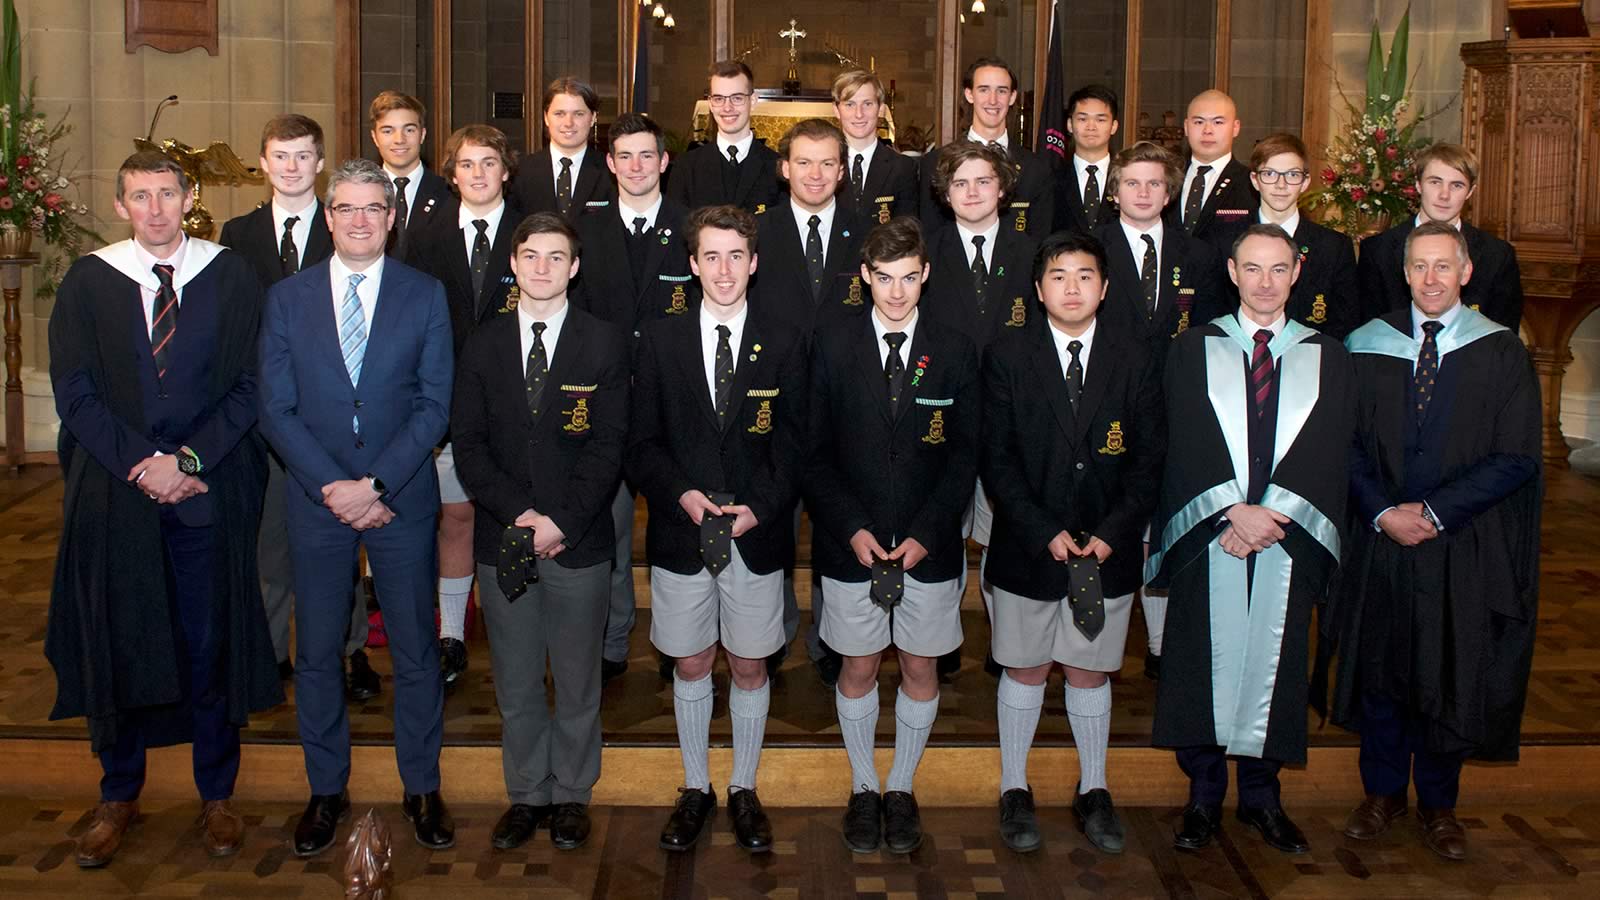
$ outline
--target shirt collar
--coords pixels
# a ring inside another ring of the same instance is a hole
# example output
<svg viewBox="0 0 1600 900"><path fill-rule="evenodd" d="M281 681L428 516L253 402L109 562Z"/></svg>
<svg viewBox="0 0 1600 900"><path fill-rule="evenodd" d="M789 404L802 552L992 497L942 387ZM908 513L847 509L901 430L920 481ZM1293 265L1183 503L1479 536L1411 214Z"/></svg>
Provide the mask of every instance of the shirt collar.
<svg viewBox="0 0 1600 900"><path fill-rule="evenodd" d="M1444 330L1448 330L1459 317L1463 305L1459 298L1457 302L1434 320L1442 323L1441 334ZM1430 319L1413 303L1411 305L1412 335L1420 340L1423 335L1422 324Z"/></svg>
<svg viewBox="0 0 1600 900"><path fill-rule="evenodd" d="M808 212L794 201L791 196L790 206L802 239L804 239L809 229L809 219L811 215L816 215L820 218L819 227L819 233L825 237L831 233L831 228L837 206L837 197L831 198L827 207L815 213Z"/></svg>
<svg viewBox="0 0 1600 900"><path fill-rule="evenodd" d="M662 206L663 196L658 192L654 203L644 211L636 211L625 204L620 195L616 204L618 213L626 231L631 233L633 229L633 219L642 216L646 219L645 230L654 229Z"/></svg>
<svg viewBox="0 0 1600 900"><path fill-rule="evenodd" d="M1255 333L1263 327L1267 328L1272 334L1274 338L1281 335L1287 323L1287 315L1281 310L1276 320L1268 326L1262 326L1246 316L1242 309L1236 314L1240 326L1247 336L1253 337Z"/></svg>
<svg viewBox="0 0 1600 900"><path fill-rule="evenodd" d="M1419 212L1414 218L1413 227L1419 227L1427 221L1432 221L1427 219ZM1462 229L1462 218L1458 216L1454 221L1449 223L1459 231Z"/></svg>
<svg viewBox="0 0 1600 900"><path fill-rule="evenodd" d="M1211 162L1203 163L1195 159L1191 159L1188 171L1189 174L1193 174L1202 164L1211 167L1207 177L1214 175L1219 175L1222 170L1231 162L1232 156L1231 152L1219 157Z"/></svg>
<svg viewBox="0 0 1600 900"><path fill-rule="evenodd" d="M920 309L913 309L911 317L902 327L894 330L902 332L906 335L905 342L901 345L902 361L907 360L916 325L919 321ZM883 337L891 331L886 328L877 315L874 309L869 315L878 345L886 350L887 345Z"/></svg>
<svg viewBox="0 0 1600 900"><path fill-rule="evenodd" d="M147 272L151 271L155 265L160 264L170 265L173 269L175 279L181 268L190 238L180 231L180 239L176 250L166 259L157 258L135 239L132 242L135 254L142 269Z"/></svg>
<svg viewBox="0 0 1600 900"><path fill-rule="evenodd" d="M498 231L500 222L505 209L505 203L503 199L496 207L488 213L481 216L477 216L470 212L465 204L460 204L458 214L458 225L462 230L474 229L472 222L479 217L487 221L487 233L491 243Z"/></svg>
<svg viewBox="0 0 1600 900"><path fill-rule="evenodd" d="M1009 132L1004 132L998 137L992 140L986 139L980 136L973 128L970 128L966 135L966 139L986 146L991 143L995 143L1009 151Z"/></svg>
<svg viewBox="0 0 1600 900"><path fill-rule="evenodd" d="M1081 336L1073 337L1058 329L1053 323L1049 323L1049 330L1054 342L1058 354L1064 361L1070 359L1068 344L1072 341L1077 341L1081 343L1080 356L1080 362L1085 358L1093 343L1097 328L1097 320L1091 320L1088 328ZM1047 324L1050 319L1046 318Z"/></svg>
<svg viewBox="0 0 1600 900"><path fill-rule="evenodd" d="M738 312L726 321L719 321L710 311L710 304L702 302L699 315L701 330L706 333L713 333L717 325L726 325L731 332L737 333L741 332L749 313L749 303L747 299Z"/></svg>
<svg viewBox="0 0 1600 900"><path fill-rule="evenodd" d="M548 148L552 158L552 164L558 172L561 158L569 158L572 162L572 167L575 171L582 166L587 150L587 145L580 148L574 153L568 153L559 149L555 144L549 143Z"/></svg>
<svg viewBox="0 0 1600 900"><path fill-rule="evenodd" d="M716 142L721 158L727 159L727 147L732 146L738 147L738 157L741 162L747 159L754 141L754 134L752 130L737 142L731 142L721 133L717 133Z"/></svg>
<svg viewBox="0 0 1600 900"><path fill-rule="evenodd" d="M531 310L531 304L519 303L517 307L520 322L525 332L537 321L543 321L546 325L545 340L553 340L552 333L559 333L562 328L571 306L570 297L557 312L543 320L536 319Z"/></svg>
<svg viewBox="0 0 1600 900"><path fill-rule="evenodd" d="M1259 223L1266 224L1278 224L1292 238L1297 230L1301 217L1297 208L1292 212L1290 218L1282 223L1273 223L1268 217L1268 209L1264 204L1258 209L1257 218Z"/></svg>
<svg viewBox="0 0 1600 900"><path fill-rule="evenodd" d="M391 181L400 177L405 177L409 179L408 186L414 185L420 182L423 168L420 158L414 165L410 171L406 172L398 172L393 170L386 162L383 167L385 172L389 177Z"/></svg>
<svg viewBox="0 0 1600 900"><path fill-rule="evenodd" d="M291 217L298 217L297 225L308 223L310 219L318 213L319 201L314 195L307 206L296 212L291 212L280 204L275 194L270 206L273 216L276 230L281 232L283 222Z"/></svg>
<svg viewBox="0 0 1600 900"><path fill-rule="evenodd" d="M1125 220L1118 220L1131 247L1139 247L1142 243L1142 235L1149 235L1153 240L1159 253L1163 240L1164 230L1162 221L1158 218L1154 224L1146 231L1141 231Z"/></svg>
<svg viewBox="0 0 1600 900"><path fill-rule="evenodd" d="M847 181L853 169L855 156L860 155L862 159L863 175L870 170L874 154L879 142L875 139L864 148L847 147L846 177Z"/></svg>
<svg viewBox="0 0 1600 900"><path fill-rule="evenodd" d="M958 220L956 225L964 247L971 247L973 236L982 235L985 239L984 246L987 253L992 253L999 233L999 221L998 219L983 232L973 232Z"/></svg>
<svg viewBox="0 0 1600 900"><path fill-rule="evenodd" d="M355 274L342 259L336 251L330 259L331 278L334 284L341 286L346 283L350 275ZM375 284L381 281L382 272L386 257L380 255L375 261L360 273L364 276L363 285Z"/></svg>
<svg viewBox="0 0 1600 900"><path fill-rule="evenodd" d="M1109 154L1097 160L1089 160L1074 152L1075 169L1080 173L1084 172L1087 166L1092 165L1096 166L1096 171L1097 175L1104 176L1107 172L1109 168L1110 158Z"/></svg>

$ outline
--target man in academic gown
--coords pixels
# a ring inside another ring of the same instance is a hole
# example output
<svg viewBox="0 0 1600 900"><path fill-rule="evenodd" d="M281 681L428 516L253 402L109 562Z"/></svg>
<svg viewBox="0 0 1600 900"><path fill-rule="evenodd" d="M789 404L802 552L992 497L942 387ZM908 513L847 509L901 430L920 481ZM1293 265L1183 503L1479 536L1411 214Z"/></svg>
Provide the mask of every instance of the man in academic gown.
<svg viewBox="0 0 1600 900"><path fill-rule="evenodd" d="M1414 783L1424 845L1447 860L1465 859L1467 835L1454 815L1462 760L1516 761L1533 646L1536 616L1540 498L1540 397L1531 361L1516 333L1465 306L1462 287L1475 277L1464 236L1447 224L1429 222L1411 231L1405 249L1412 304L1364 325L1347 342L1355 364L1359 419L1352 461L1352 545L1342 591L1333 598L1324 632L1338 637L1339 665L1334 721L1361 734L1360 768L1366 798L1349 817L1344 834L1359 840L1375 839L1407 811L1408 782Z"/></svg>
<svg viewBox="0 0 1600 900"><path fill-rule="evenodd" d="M1423 150L1415 160L1416 186L1420 206L1416 216L1362 241L1358 276L1361 287L1362 322L1410 307L1412 295L1405 276L1404 243L1411 230L1430 220L1456 226L1466 240L1474 273L1470 281L1462 283L1461 303L1516 333L1520 325L1523 297L1520 269L1514 246L1466 222L1462 217L1466 204L1475 191L1479 163L1474 153L1459 144L1437 143Z"/></svg>
<svg viewBox="0 0 1600 900"><path fill-rule="evenodd" d="M551 82L545 90L543 119L549 140L548 146L528 155L518 168L512 193L522 213L556 212L574 224L586 211L608 208L615 196L614 186L598 154L590 151L589 140L599 108L599 97L590 85L571 76L564 76Z"/></svg>
<svg viewBox="0 0 1600 900"><path fill-rule="evenodd" d="M686 151L670 170L667 188L670 199L691 212L699 207L726 204L735 205L757 214L783 196L777 181L778 154L753 134L750 115L755 101L753 72L740 60L722 60L713 64L709 72L708 100L715 137Z"/></svg>
<svg viewBox="0 0 1600 900"><path fill-rule="evenodd" d="M888 140L880 138L878 130L881 113L887 98L882 82L875 74L858 69L841 73L835 80L832 89L834 110L848 143L845 179L840 195L863 223L885 224L897 215L916 215L918 199L918 165L914 158L900 154Z"/></svg>
<svg viewBox="0 0 1600 900"><path fill-rule="evenodd" d="M55 672L58 691L50 719L84 717L101 767L100 800L74 851L79 866L108 864L138 813L148 748L192 742L194 779L200 796L204 846L212 857L236 853L242 844L245 824L230 805L240 761L239 732L250 713L282 702L257 579L255 540L266 476L265 451L256 432L256 336L261 313L262 287L243 256L183 234L180 221L191 205L190 183L180 167L157 151L131 155L118 170L115 210L133 226L133 236L75 261L61 283L49 326L50 371L61 427L57 446L65 480L63 519L47 624L45 654Z"/></svg>
<svg viewBox="0 0 1600 900"><path fill-rule="evenodd" d="M1234 157L1234 143L1241 126L1234 101L1225 93L1214 89L1204 91L1191 100L1184 119L1185 139L1190 155L1185 162L1181 190L1174 192L1166 215L1169 222L1195 238L1211 240L1215 229L1244 221L1258 207L1259 199L1245 165Z"/></svg>
<svg viewBox="0 0 1600 900"><path fill-rule="evenodd" d="M1053 157L1039 153L1010 138L1008 124L1010 112L1020 96L1016 74L1007 62L997 57L980 57L968 65L962 80L963 98L971 110L971 123L967 132L954 142L969 141L993 147L1006 157L1016 174L1014 186L1007 194L1007 204L1000 216L1003 229L1026 234L1037 243L1054 225ZM919 159L921 191L919 211L925 233L931 233L954 218L953 210L941 199L935 185L935 175L941 155L952 145L945 145L927 153Z"/></svg>
<svg viewBox="0 0 1600 900"><path fill-rule="evenodd" d="M1299 211L1299 198L1311 185L1307 151L1302 141L1292 134L1276 133L1258 142L1251 153L1249 178L1261 196L1261 205L1244 220L1215 226L1212 239L1219 256L1231 255L1233 241L1250 225L1261 223L1278 224L1291 236L1298 247L1300 270L1285 311L1289 317L1342 341L1361 322L1354 247L1349 237L1313 222ZM1226 305L1231 309L1237 306L1237 289L1230 290Z"/></svg>
<svg viewBox="0 0 1600 900"><path fill-rule="evenodd" d="M269 120L263 128L260 165L272 188L272 197L250 212L225 222L218 243L242 253L266 288L327 258L333 251L332 239L316 194L316 178L324 166L323 132L319 124L306 116L286 113ZM281 460L268 451L269 473L257 545L264 606L281 677L287 681L293 673L289 644L293 597L283 485L286 475ZM364 649L370 628L365 603L352 604L350 627L344 649L348 667L346 691L351 702L367 701L381 693L381 678L371 667Z"/></svg>
<svg viewBox="0 0 1600 900"><path fill-rule="evenodd" d="M1298 265L1293 240L1276 225L1255 225L1241 239L1228 268L1243 297L1239 312L1190 329L1173 343L1164 371L1169 437L1165 477L1152 527L1146 575L1152 585L1171 589L1153 745L1174 748L1191 790L1174 843L1180 850L1202 850L1220 827L1229 756L1237 758L1240 822L1259 831L1269 845L1290 854L1308 851L1307 839L1281 808L1277 773L1282 764L1306 760L1307 649L1310 614L1337 565L1347 491L1346 465L1354 415L1353 377L1348 356L1336 341L1287 318L1283 312Z"/></svg>

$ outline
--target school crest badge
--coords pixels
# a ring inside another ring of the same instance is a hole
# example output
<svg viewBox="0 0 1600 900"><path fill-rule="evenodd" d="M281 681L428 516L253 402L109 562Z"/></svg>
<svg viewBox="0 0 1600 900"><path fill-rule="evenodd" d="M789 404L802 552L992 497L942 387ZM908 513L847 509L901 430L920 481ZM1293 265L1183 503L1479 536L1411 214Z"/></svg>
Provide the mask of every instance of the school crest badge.
<svg viewBox="0 0 1600 900"><path fill-rule="evenodd" d="M1115 420L1110 423L1104 446L1098 449L1098 453L1106 455L1122 455L1126 449L1124 441L1124 437L1121 427L1120 420Z"/></svg>
<svg viewBox="0 0 1600 900"><path fill-rule="evenodd" d="M863 305L863 297L861 280L859 275L850 277L851 279L846 299L843 301L844 305L855 306L859 306Z"/></svg>
<svg viewBox="0 0 1600 900"><path fill-rule="evenodd" d="M933 411L929 424L928 431L920 440L931 445L937 445L945 442L943 412L942 408Z"/></svg>
<svg viewBox="0 0 1600 900"><path fill-rule="evenodd" d="M766 435L772 431L772 415L771 400L761 400L756 415L755 424L746 429L749 434Z"/></svg>
<svg viewBox="0 0 1600 900"><path fill-rule="evenodd" d="M1010 316L1008 320L1003 323L1006 327L1023 327L1026 323L1026 303L1023 297L1016 297L1013 301L1010 312Z"/></svg>
<svg viewBox="0 0 1600 900"><path fill-rule="evenodd" d="M564 415L568 416L568 422L562 426L563 431L574 434L582 434L590 430L589 411L587 404L587 398L577 398L572 409L562 411Z"/></svg>
<svg viewBox="0 0 1600 900"><path fill-rule="evenodd" d="M1324 294L1317 294L1314 298L1310 315L1307 320L1314 324L1322 324L1326 322L1327 312L1327 306Z"/></svg>

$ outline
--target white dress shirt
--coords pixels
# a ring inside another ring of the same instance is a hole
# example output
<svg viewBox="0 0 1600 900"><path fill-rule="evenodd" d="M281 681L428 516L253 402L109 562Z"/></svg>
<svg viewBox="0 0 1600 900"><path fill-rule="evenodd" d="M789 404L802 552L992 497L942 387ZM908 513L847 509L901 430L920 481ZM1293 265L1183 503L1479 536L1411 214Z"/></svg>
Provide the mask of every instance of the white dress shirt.
<svg viewBox="0 0 1600 900"><path fill-rule="evenodd" d="M1004 132L998 137L992 140L981 136L977 133L975 129L970 128L966 135L966 139L986 146L991 143L998 144L1009 155L1009 132Z"/></svg>
<svg viewBox="0 0 1600 900"><path fill-rule="evenodd" d="M1202 205L1209 199L1220 177L1221 171L1231 162L1232 156L1230 152L1208 163L1203 163L1195 159L1191 159L1182 186L1182 191L1177 199L1179 204L1180 212L1187 200L1194 179L1201 165L1209 166L1210 170L1205 174L1204 189L1202 197Z"/></svg>
<svg viewBox="0 0 1600 900"><path fill-rule="evenodd" d="M754 139L753 131L749 131L738 142L732 142L719 132L716 138L718 152L725 161L728 157L727 149L730 145L738 148L737 158L741 164L749 158Z"/></svg>
<svg viewBox="0 0 1600 900"><path fill-rule="evenodd" d="M337 252L330 258L330 279L336 328L341 319L342 308L352 273L365 276L357 288L357 295L360 301L366 330L370 337L373 318L380 288L385 256L380 256L372 263L358 273L349 268Z"/></svg>
<svg viewBox="0 0 1600 900"><path fill-rule="evenodd" d="M847 162L845 172L845 179L848 184L853 176L856 157L860 157L864 183L867 176L870 172L873 158L878 145L876 137L864 148L857 148L851 147L847 148Z"/></svg>
<svg viewBox="0 0 1600 900"><path fill-rule="evenodd" d="M1264 327L1272 333L1274 339L1281 335L1287 323L1287 316L1281 311L1273 323L1266 325L1259 324L1249 317L1242 308L1237 314L1237 319L1246 336L1253 338L1256 332Z"/></svg>
<svg viewBox="0 0 1600 900"><path fill-rule="evenodd" d="M313 218L322 213L315 195L303 209L296 211L290 211L280 205L275 195L271 205L274 238L280 247L285 223L289 217L296 217L297 221L291 228L290 233L297 252L298 259L303 266Z"/></svg>
<svg viewBox="0 0 1600 900"><path fill-rule="evenodd" d="M836 199L830 199L828 206L814 214L804 209L791 199L791 208L797 227L802 255L804 254L810 228L809 220L812 215L819 216L818 230L822 245L824 261L826 260L830 241L831 229L837 207Z"/></svg>
<svg viewBox="0 0 1600 900"><path fill-rule="evenodd" d="M469 263L472 257L472 248L478 232L473 224L475 219L480 218L487 222L486 237L492 250L506 206L503 200L495 208L485 215L477 216L470 212L464 203L459 205L458 224L464 240L465 256Z"/></svg>
<svg viewBox="0 0 1600 900"><path fill-rule="evenodd" d="M534 334L532 326L537 321L545 321L546 327L541 339L545 349L547 367L552 365L556 357L556 349L570 306L568 302L563 301L562 305L554 314L543 320L536 319L530 309L530 304L520 302L517 308L520 327L521 364L526 379L527 360L533 346Z"/></svg>
<svg viewBox="0 0 1600 900"><path fill-rule="evenodd" d="M913 309L912 315L902 328L896 330L905 333L905 339L901 345L900 354L902 366L909 368L909 354L914 337L914 333L920 314L918 310ZM889 347L888 342L883 339L890 331L882 322L874 310L871 319L877 340L877 347L881 367L887 368Z"/></svg>
<svg viewBox="0 0 1600 900"><path fill-rule="evenodd" d="M398 177L405 177L409 179L404 190L404 195L408 217L414 211L421 181L424 174L424 168L420 161L408 172L397 172L391 169L385 164L384 171L390 178L391 182ZM404 227L409 223L397 221L397 227ZM397 196L396 201L397 207L399 198Z"/></svg>
<svg viewBox="0 0 1600 900"><path fill-rule="evenodd" d="M1095 173L1100 191L1100 199L1103 201L1108 191L1108 174L1111 158L1109 154L1101 159L1097 160L1088 160L1074 153L1073 160L1079 189L1078 193L1080 198L1084 201L1088 200L1087 187L1088 172L1087 167L1091 165L1095 166Z"/></svg>
<svg viewBox="0 0 1600 900"><path fill-rule="evenodd" d="M1071 360L1071 354L1068 348L1069 342L1076 341L1081 342L1078 358L1086 381L1089 359L1097 327L1097 320L1091 320L1089 326L1082 335L1075 337L1067 334L1051 323L1049 330L1055 345L1064 379Z"/></svg>
<svg viewBox="0 0 1600 900"><path fill-rule="evenodd" d="M1125 220L1119 220L1128 243L1136 273L1140 272L1147 247L1142 238L1146 235L1150 236L1154 243L1156 254L1156 262L1157 282L1159 287L1162 270L1162 262L1161 257L1164 233L1163 221L1159 217L1148 231L1140 231ZM1158 307L1160 291L1158 287L1157 296Z"/></svg>
<svg viewBox="0 0 1600 900"><path fill-rule="evenodd" d="M961 241L968 268L973 267L976 250L972 242L973 237L981 235L985 238L982 249L984 257L985 270L989 272L993 271L992 259L999 232L999 223L998 219L985 231L980 233L971 231L962 223L958 220L956 224Z"/></svg>
<svg viewBox="0 0 1600 900"><path fill-rule="evenodd" d="M1297 208L1291 211L1289 218L1282 222L1275 222L1270 218L1271 210L1263 203L1258 210L1258 219L1261 224L1277 224L1293 239L1300 220L1300 215Z"/></svg>
<svg viewBox="0 0 1600 900"><path fill-rule="evenodd" d="M634 218L644 217L646 221L643 226L643 231L648 232L653 229L662 206L662 195L658 192L654 203L645 210L635 210L627 204L627 197L619 194L617 210L626 232L632 233L634 228Z"/></svg>
<svg viewBox="0 0 1600 900"><path fill-rule="evenodd" d="M1414 218L1413 227L1419 227L1426 222L1431 220L1427 219L1419 212ZM1460 232L1462 225L1462 220L1459 216L1449 223Z"/></svg>
<svg viewBox="0 0 1600 900"><path fill-rule="evenodd" d="M157 263L173 266L175 291L181 313L183 288L176 284L176 275L180 271L189 240L187 236L181 233L178 247L168 259L158 259L146 249L136 240L132 241L134 252L142 269L149 272ZM141 279L139 284L148 336L153 329L155 313L155 305L159 282L153 287Z"/></svg>
<svg viewBox="0 0 1600 900"><path fill-rule="evenodd" d="M1436 318L1427 316L1413 302L1411 306L1412 334L1419 341L1423 339L1424 335L1422 324L1429 320L1439 321L1443 326L1438 334L1442 335L1447 332L1458 318L1463 305L1459 300ZM1413 369L1417 363L1413 359Z"/></svg>
<svg viewBox="0 0 1600 900"><path fill-rule="evenodd" d="M551 157L551 183L553 192L561 171L561 159L566 158L571 159L571 178L575 189L581 167L587 151L587 144L575 154L568 154L558 149L554 143L550 143L548 147Z"/></svg>
<svg viewBox="0 0 1600 900"><path fill-rule="evenodd" d="M729 340L734 366L737 372L743 330L747 321L749 307L747 302L728 321L718 321L708 309L709 304L702 303L699 318L704 371L706 375L706 382L714 409L716 401L716 354L720 338L716 330L719 325L727 327L730 331Z"/></svg>

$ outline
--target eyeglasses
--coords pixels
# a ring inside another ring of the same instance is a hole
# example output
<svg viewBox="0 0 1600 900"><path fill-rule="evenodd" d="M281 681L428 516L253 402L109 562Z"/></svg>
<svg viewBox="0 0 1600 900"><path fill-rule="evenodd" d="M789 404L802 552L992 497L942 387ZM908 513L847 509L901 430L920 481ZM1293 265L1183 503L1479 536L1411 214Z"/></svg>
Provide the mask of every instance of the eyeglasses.
<svg viewBox="0 0 1600 900"><path fill-rule="evenodd" d="M349 204L337 204L329 208L336 218L345 221L353 219L359 211L367 218L376 218L385 216L389 208L381 204L370 204L362 206L357 206Z"/></svg>
<svg viewBox="0 0 1600 900"><path fill-rule="evenodd" d="M1258 169L1256 174L1260 182L1264 184L1275 184L1281 177L1288 185L1295 186L1300 185L1307 180L1309 173L1303 170L1293 169L1283 172L1268 168Z"/></svg>
<svg viewBox="0 0 1600 900"><path fill-rule="evenodd" d="M731 106L736 108L744 106L748 101L751 95L748 93L736 93L738 94L722 95L718 94L710 95L708 99L710 106L715 107Z"/></svg>

